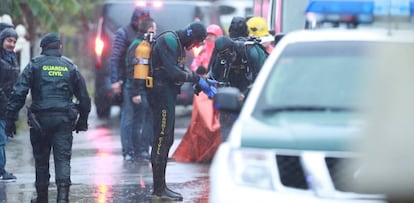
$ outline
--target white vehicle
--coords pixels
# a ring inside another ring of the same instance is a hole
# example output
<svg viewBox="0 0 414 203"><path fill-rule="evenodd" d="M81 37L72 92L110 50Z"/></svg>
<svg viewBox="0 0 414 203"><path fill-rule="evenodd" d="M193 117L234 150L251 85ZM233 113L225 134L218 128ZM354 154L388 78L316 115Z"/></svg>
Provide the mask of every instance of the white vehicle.
<svg viewBox="0 0 414 203"><path fill-rule="evenodd" d="M403 22L410 24L413 29L403 30L390 30L386 28L363 28L357 29L335 28L295 31L287 34L279 43L268 58L261 70L242 108L238 119L232 129L227 142L221 144L213 160L210 170L210 203L272 202L337 202L362 203L373 202L378 203L387 202L387 196L383 194L361 192L357 186L361 167L347 163L361 158L352 145L359 137L365 125L365 121L362 116L364 107L360 102L366 78L380 64L394 56L378 57L377 53L392 47L397 51L414 45L414 25L409 22ZM222 89L216 96L216 102L220 104L222 110L238 110L242 104L237 103L238 93L233 89ZM357 18L346 18L347 12L337 16L338 23L355 24ZM379 6L371 3L372 8L359 14L372 14ZM403 58L399 62L408 66L410 61ZM358 8L365 1L353 1ZM321 18L330 17L332 13L326 16L317 11ZM319 1L328 5L330 1Z"/></svg>

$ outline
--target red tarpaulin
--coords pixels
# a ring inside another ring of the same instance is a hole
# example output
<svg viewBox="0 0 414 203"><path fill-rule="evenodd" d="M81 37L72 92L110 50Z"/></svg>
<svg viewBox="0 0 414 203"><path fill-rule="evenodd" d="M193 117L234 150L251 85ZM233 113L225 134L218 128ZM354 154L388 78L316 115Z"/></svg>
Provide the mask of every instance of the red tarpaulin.
<svg viewBox="0 0 414 203"><path fill-rule="evenodd" d="M199 96L194 96L193 103L192 119L188 129L183 138L181 142L178 146L172 157L177 161L182 162L194 162L203 163L211 161L218 147L221 142L221 137L219 119L219 112L213 108L213 100L209 99L204 93L200 92Z"/></svg>

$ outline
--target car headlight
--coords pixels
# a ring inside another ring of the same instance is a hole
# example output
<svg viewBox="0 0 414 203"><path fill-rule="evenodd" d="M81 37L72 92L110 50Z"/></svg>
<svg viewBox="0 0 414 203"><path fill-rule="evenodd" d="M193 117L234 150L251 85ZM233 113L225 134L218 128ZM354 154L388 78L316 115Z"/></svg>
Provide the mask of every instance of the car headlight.
<svg viewBox="0 0 414 203"><path fill-rule="evenodd" d="M236 184L252 187L264 189L273 189L273 179L271 171L271 167L269 167L269 163L272 163L269 156L257 150L243 150L235 149L230 152L229 156L230 170L232 173L233 179Z"/></svg>

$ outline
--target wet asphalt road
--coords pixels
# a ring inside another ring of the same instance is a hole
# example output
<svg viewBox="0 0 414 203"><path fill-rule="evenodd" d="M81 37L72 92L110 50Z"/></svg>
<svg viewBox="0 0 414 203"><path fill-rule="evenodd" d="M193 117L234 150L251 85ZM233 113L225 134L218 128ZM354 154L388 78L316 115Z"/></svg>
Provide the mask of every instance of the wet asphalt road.
<svg viewBox="0 0 414 203"><path fill-rule="evenodd" d="M89 121L90 130L74 135L72 165L72 185L70 189L70 202L87 203L142 203L151 202L152 182L151 166L149 162L124 162L121 155L119 131L119 121L117 117L117 109L114 109L112 118L106 121L98 120L93 109ZM17 176L17 181L10 183L0 183L0 202L21 203L29 202L35 193L34 182L34 162L32 157L27 128L23 125L14 139L11 139L6 148L7 160L6 169ZM183 194L184 202L208 203L208 171L209 165L189 163L182 163L171 161L167 167L167 186ZM190 117L191 109L181 108L177 110L176 129L176 140L169 154L172 154L186 130ZM54 180L54 173L53 158L51 158L51 183L49 187L49 202L56 202L56 186ZM19 117L25 121L25 116Z"/></svg>

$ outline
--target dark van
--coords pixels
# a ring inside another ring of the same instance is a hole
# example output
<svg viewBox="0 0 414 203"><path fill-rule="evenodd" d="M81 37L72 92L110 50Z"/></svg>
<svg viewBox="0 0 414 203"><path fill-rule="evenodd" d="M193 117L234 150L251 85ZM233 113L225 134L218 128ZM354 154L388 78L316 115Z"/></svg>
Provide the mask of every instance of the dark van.
<svg viewBox="0 0 414 203"><path fill-rule="evenodd" d="M97 112L98 118L108 118L110 114L111 105L119 105L121 100L118 96L113 95L111 87L110 74L110 57L113 38L115 33L118 28L130 23L131 16L135 6L146 6L150 11L151 18L154 18L157 24L157 33L159 34L167 30L175 30L185 28L186 25L195 20L199 20L208 25L212 23L219 24L219 17L214 7L211 2L191 1L108 1L99 5L98 12L98 22L96 32L94 52L95 56L95 91L94 100ZM182 94L178 96L177 104L182 105L188 105L192 103L192 89L189 84L183 85ZM187 53L187 58L190 63L192 53Z"/></svg>

